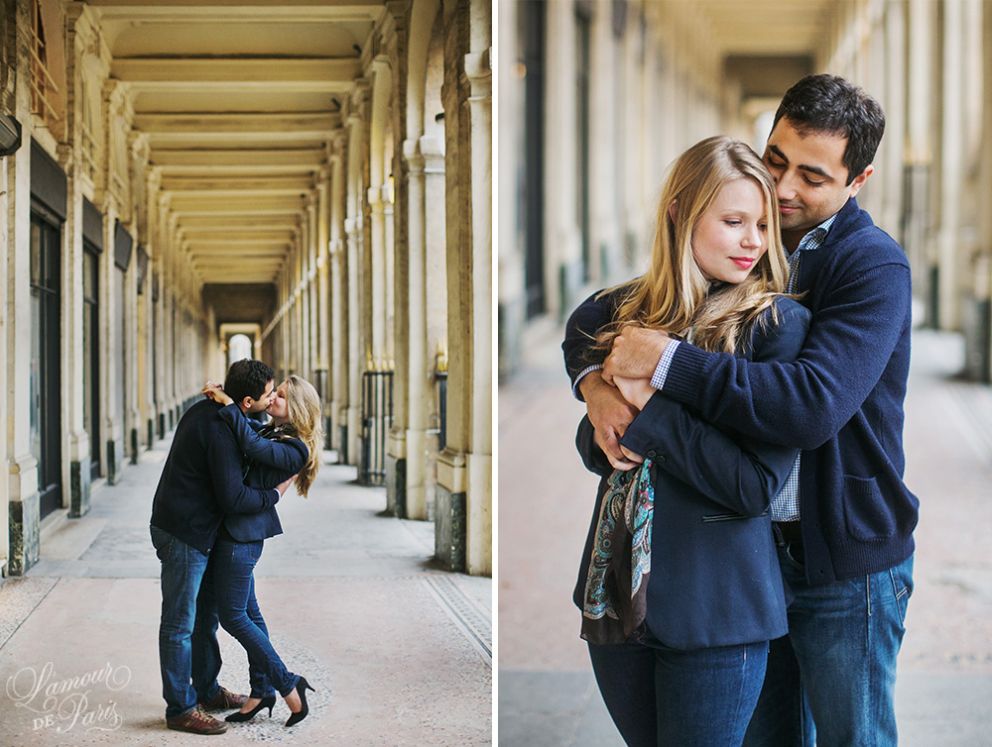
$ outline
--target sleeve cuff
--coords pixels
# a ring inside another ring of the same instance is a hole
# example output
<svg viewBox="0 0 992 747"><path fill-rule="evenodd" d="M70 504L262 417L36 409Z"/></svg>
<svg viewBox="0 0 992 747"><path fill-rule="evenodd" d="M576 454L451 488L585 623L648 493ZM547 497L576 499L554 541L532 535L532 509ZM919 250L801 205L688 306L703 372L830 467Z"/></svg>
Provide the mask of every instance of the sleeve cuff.
<svg viewBox="0 0 992 747"><path fill-rule="evenodd" d="M579 389L579 385L583 378L592 372L601 370L604 367L600 364L593 364L580 371L573 383L572 387L573 395L580 401L584 401L584 400Z"/></svg>
<svg viewBox="0 0 992 747"><path fill-rule="evenodd" d="M673 355L665 380L665 395L678 401L689 404L694 402L700 383L703 379L706 364L710 357L718 354L702 350L690 344L680 344Z"/></svg>
<svg viewBox="0 0 992 747"><path fill-rule="evenodd" d="M657 366L650 382L653 388L659 390L663 389L676 351L680 343L678 340L671 340L666 347L660 358Z"/></svg>

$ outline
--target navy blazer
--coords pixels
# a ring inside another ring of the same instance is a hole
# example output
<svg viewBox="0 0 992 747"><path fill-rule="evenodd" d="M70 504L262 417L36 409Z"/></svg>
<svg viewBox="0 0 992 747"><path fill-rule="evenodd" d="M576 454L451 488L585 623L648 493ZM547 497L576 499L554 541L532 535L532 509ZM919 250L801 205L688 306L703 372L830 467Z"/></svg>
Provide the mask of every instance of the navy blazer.
<svg viewBox="0 0 992 747"><path fill-rule="evenodd" d="M648 582L646 625L663 645L685 650L771 640L787 633L786 598L768 512L769 501L781 490L796 460L798 449L767 444L716 428L675 402L656 392L623 434L622 446L652 460L655 495L650 578ZM755 325L744 356L754 360L793 360L799 353L809 327L811 313L796 301L783 297L776 301L780 322ZM576 443L586 467L602 476L573 600L581 608L596 522L611 466L594 441L594 430L586 416L579 425Z"/></svg>
<svg viewBox="0 0 992 747"><path fill-rule="evenodd" d="M206 399L191 406L180 419L153 501L151 525L163 530L205 554L211 551L224 515L248 515L268 510L278 502L280 495L277 490L264 490L244 485L241 451L231 432L216 415L221 406Z"/></svg>
<svg viewBox="0 0 992 747"><path fill-rule="evenodd" d="M248 485L254 487L275 487L298 472L305 465L310 452L303 442L295 438L273 440L260 435L255 431L262 425L244 416L238 405L232 403L219 410L220 418L231 427L237 442L250 464L245 480ZM250 542L262 540L282 533L282 528L274 505L263 511L252 515L230 514L225 516L223 524L228 533L238 542Z"/></svg>

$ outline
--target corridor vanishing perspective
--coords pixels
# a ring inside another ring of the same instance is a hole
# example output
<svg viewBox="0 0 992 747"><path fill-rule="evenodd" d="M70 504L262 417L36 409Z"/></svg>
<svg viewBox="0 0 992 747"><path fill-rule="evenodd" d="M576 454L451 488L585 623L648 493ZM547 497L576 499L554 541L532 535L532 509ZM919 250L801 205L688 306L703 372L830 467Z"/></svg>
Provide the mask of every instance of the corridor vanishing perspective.
<svg viewBox="0 0 992 747"><path fill-rule="evenodd" d="M89 513L94 485L115 486L148 449L170 432L207 379L222 380L229 361L250 355L270 363L279 378L295 373L313 382L324 401L326 444L341 464L356 467L359 484L386 487L383 509L396 517L435 521L434 556L445 569L491 575L491 332L491 4L477 0L197 2L158 0L2 0L0 20L0 113L5 129L21 138L0 161L0 246L0 332L6 363L0 370L0 448L9 472L0 483L0 561L7 576L24 575L46 554L41 529L65 514L72 520Z"/></svg>

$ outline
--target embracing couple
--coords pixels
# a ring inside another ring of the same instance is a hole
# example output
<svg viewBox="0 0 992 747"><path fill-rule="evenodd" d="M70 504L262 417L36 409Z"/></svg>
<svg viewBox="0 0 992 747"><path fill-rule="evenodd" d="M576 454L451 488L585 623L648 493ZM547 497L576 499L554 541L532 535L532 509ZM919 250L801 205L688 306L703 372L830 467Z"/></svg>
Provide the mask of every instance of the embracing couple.
<svg viewBox="0 0 992 747"><path fill-rule="evenodd" d="M308 716L307 690L313 690L305 678L288 670L273 647L255 595L253 572L266 539L283 532L274 506L292 483L305 498L319 468L321 443L321 403L313 385L294 375L275 388L272 369L257 360L241 360L230 366L223 388L209 383L203 388L207 398L190 407L179 421L154 499L150 534L161 565L162 602L159 653L168 728L200 734L223 734L228 726L207 711L240 708L226 717L227 722L246 722L265 707L271 716L277 691L291 711L285 726L292 726ZM250 696L238 695L218 685L221 660L216 634L218 623L246 649L249 665ZM272 417L266 426L247 416L266 412Z"/></svg>
<svg viewBox="0 0 992 747"><path fill-rule="evenodd" d="M602 477L575 593L597 683L613 719L628 745L895 745L897 737L893 700L897 658L910 594L918 499L904 486L903 409L910 358L911 298L909 265L902 250L854 200L873 172L872 162L884 129L884 115L876 100L840 77L817 75L803 78L784 95L762 158L741 142L719 136L699 142L677 159L663 187L650 269L643 276L592 296L571 315L563 348L575 393L587 403L588 414L579 427L576 443L587 467Z"/></svg>

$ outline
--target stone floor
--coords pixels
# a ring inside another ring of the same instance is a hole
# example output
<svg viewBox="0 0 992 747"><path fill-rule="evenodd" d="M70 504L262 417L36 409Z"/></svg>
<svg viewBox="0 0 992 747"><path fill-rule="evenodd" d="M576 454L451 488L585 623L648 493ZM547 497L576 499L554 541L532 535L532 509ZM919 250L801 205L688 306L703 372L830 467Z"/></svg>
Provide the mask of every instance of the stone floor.
<svg viewBox="0 0 992 747"><path fill-rule="evenodd" d="M443 572L432 566L433 524L384 517L385 490L356 486L354 468L333 465L334 454L326 452L324 465L308 500L289 492L279 506L285 533L268 541L257 571L257 594L275 646L290 669L305 675L314 687L309 718L289 731L283 725L289 710L280 700L271 719L263 714L247 725L233 725L216 743L229 745L268 742L308 745L469 745L490 743L492 695L491 580ZM203 738L166 730L158 667L159 565L147 535L151 501L170 442L164 439L126 471L120 484L95 488L91 513L77 521L58 517L43 529L41 560L24 578L6 579L0 589L0 747L41 747L45 745L172 745L200 743ZM247 691L247 659L239 645L222 631L219 636L225 664L219 681L232 690Z"/></svg>
<svg viewBox="0 0 992 747"><path fill-rule="evenodd" d="M560 328L534 329L525 368L499 390L499 723L499 744L538 747L546 745L621 745L594 683L583 642L578 638L579 616L570 599L597 481L583 470L573 447L574 428L585 408L569 394L559 354ZM992 555L987 551L992 521L992 388L957 381L964 355L959 337L922 331L915 334L905 430L908 484L921 500L921 521L916 534L915 589L909 608L897 687L897 713L901 744L910 747L969 747L992 742L992 578Z"/></svg>

